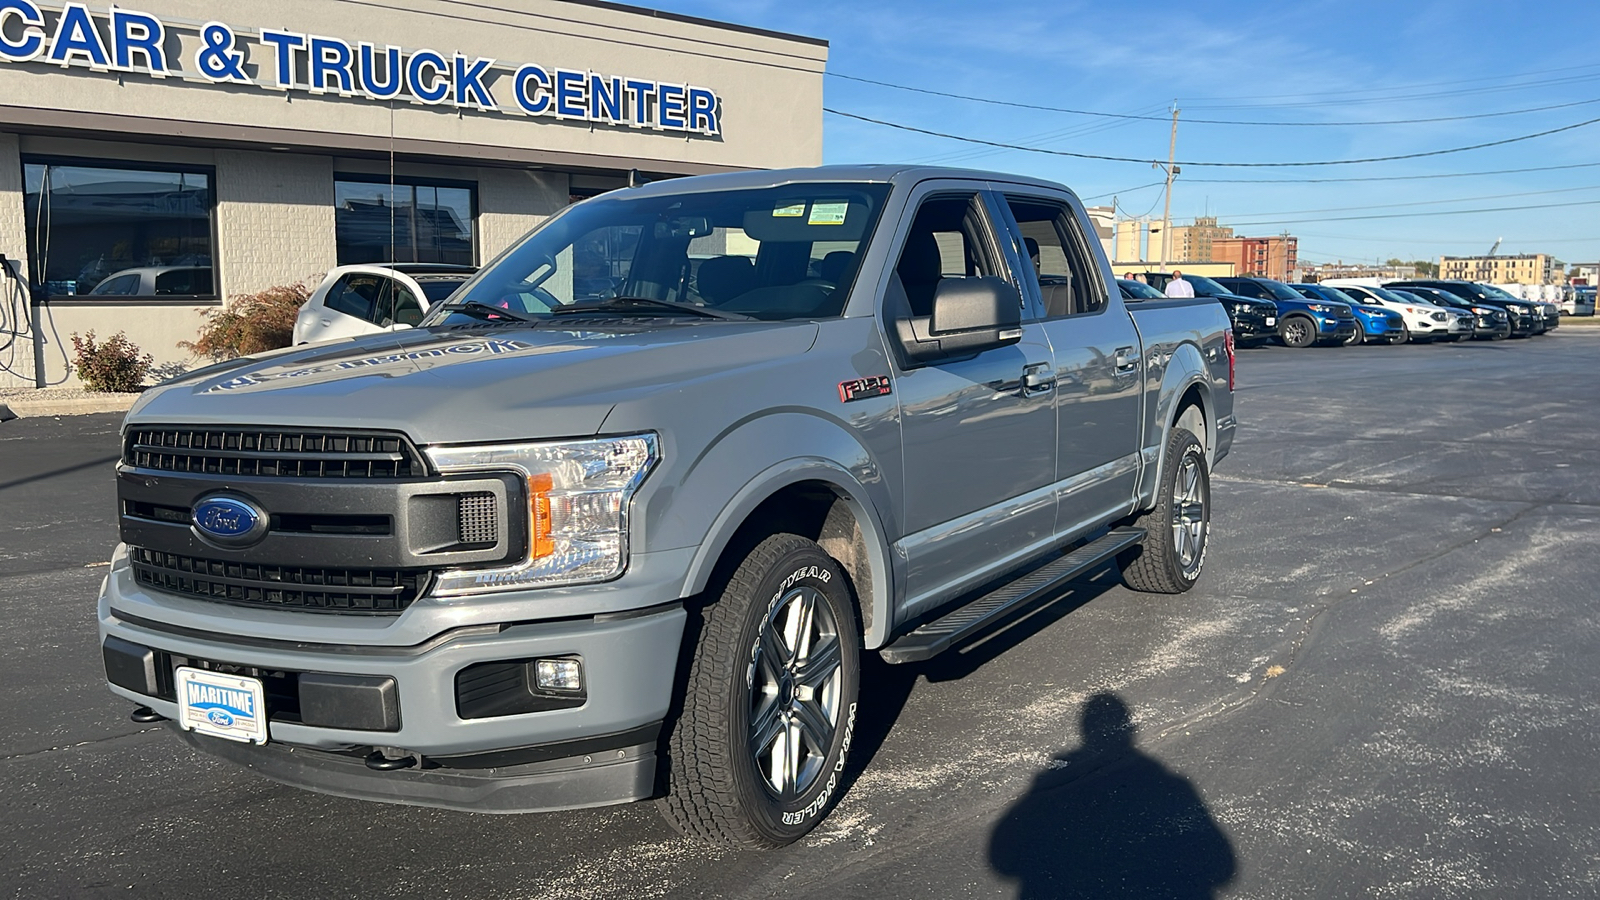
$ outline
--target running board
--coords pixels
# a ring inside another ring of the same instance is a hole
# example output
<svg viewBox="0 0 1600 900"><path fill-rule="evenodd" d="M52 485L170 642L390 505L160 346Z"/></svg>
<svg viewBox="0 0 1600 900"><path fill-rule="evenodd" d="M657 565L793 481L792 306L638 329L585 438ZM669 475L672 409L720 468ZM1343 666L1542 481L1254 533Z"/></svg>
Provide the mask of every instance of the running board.
<svg viewBox="0 0 1600 900"><path fill-rule="evenodd" d="M1115 529L1043 566L911 631L880 650L881 657L890 664L924 661L951 648L1018 610L1036 601L1065 581L1080 575L1119 553L1144 541L1147 532L1143 528L1126 527Z"/></svg>

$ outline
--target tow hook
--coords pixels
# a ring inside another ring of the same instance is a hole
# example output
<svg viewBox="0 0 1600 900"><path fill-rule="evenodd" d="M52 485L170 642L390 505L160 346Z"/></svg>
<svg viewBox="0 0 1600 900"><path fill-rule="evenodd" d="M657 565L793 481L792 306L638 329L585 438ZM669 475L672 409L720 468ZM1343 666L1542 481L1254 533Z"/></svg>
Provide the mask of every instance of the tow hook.
<svg viewBox="0 0 1600 900"><path fill-rule="evenodd" d="M393 771L408 768L417 764L417 756L397 748L375 748L365 758L365 765L370 769L378 771ZM393 751L396 755L387 755L385 751Z"/></svg>
<svg viewBox="0 0 1600 900"><path fill-rule="evenodd" d="M156 712L148 706L137 706L130 714L130 718L133 722L143 724L165 721L166 717Z"/></svg>

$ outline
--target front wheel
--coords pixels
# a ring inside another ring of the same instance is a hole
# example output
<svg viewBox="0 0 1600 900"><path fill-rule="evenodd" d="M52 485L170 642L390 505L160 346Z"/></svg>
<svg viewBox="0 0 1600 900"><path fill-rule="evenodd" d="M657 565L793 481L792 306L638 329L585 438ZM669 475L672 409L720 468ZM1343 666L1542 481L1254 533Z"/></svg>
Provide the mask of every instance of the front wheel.
<svg viewBox="0 0 1600 900"><path fill-rule="evenodd" d="M1317 341L1318 334L1317 327L1307 318L1300 316L1294 316L1283 320L1280 326L1280 335L1285 346L1296 349L1302 349L1310 346Z"/></svg>
<svg viewBox="0 0 1600 900"><path fill-rule="evenodd" d="M1355 329L1353 333L1342 342L1344 346L1359 345L1363 343L1368 339L1363 325L1358 318L1355 324Z"/></svg>
<svg viewBox="0 0 1600 900"><path fill-rule="evenodd" d="M715 843L746 847L775 847L792 843L814 828L837 799L851 742L859 687L860 638L853 591L842 568L815 543L792 533L767 537L746 556L711 605L707 606L689 667L682 710L668 740L668 792L662 807L669 821L685 834Z"/></svg>
<svg viewBox="0 0 1600 900"><path fill-rule="evenodd" d="M1197 438L1186 429L1174 428L1167 442L1163 458L1162 479L1156 507L1138 518L1134 524L1146 528L1147 536L1143 544L1118 556L1124 583L1133 590L1155 593L1183 593L1192 588L1198 579L1205 558L1209 533L1209 474L1204 450Z"/></svg>

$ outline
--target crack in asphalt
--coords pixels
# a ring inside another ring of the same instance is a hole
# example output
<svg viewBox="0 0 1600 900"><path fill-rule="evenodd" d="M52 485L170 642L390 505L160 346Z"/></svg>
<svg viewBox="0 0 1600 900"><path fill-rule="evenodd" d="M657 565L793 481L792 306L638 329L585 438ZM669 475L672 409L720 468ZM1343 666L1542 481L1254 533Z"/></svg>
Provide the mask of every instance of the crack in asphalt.
<svg viewBox="0 0 1600 900"><path fill-rule="evenodd" d="M162 730L165 726L155 725L150 727L124 733L97 738L72 744L53 747L0 756L0 763L9 762L52 753L121 740L127 738Z"/></svg>

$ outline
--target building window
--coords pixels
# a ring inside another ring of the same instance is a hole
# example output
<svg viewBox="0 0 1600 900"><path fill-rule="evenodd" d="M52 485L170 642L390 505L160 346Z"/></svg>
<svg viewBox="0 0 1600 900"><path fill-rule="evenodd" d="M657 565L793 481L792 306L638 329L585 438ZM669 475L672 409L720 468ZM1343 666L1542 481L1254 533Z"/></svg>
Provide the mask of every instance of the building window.
<svg viewBox="0 0 1600 900"><path fill-rule="evenodd" d="M365 179L360 176L339 176L335 179L335 216L338 265L393 262L476 264L474 229L477 190L470 183L411 180Z"/></svg>
<svg viewBox="0 0 1600 900"><path fill-rule="evenodd" d="M25 220L32 280L54 298L81 296L107 299L216 299L216 285L212 267L214 196L210 169L23 159Z"/></svg>

